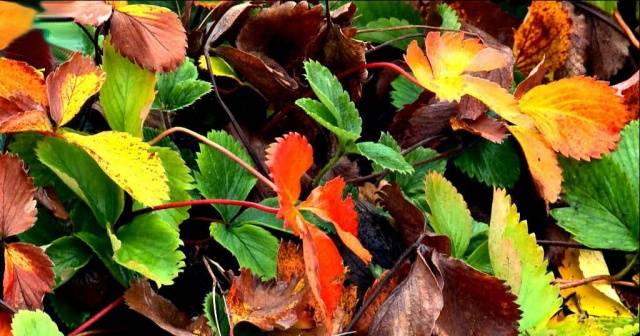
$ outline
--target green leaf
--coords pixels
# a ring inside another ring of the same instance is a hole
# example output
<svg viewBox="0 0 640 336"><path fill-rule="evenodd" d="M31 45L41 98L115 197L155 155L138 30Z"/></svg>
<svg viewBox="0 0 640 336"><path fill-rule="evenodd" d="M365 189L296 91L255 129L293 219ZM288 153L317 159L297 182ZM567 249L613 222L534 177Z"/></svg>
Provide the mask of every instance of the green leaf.
<svg viewBox="0 0 640 336"><path fill-rule="evenodd" d="M493 270L491 264L488 247L488 236L489 226L485 223L480 222L473 220L472 229L472 235L463 260L473 267L481 271L489 274L493 274Z"/></svg>
<svg viewBox="0 0 640 336"><path fill-rule="evenodd" d="M255 186L257 179L243 168L226 156L219 152L201 143L200 151L197 155L197 162L200 172L195 174L197 183L197 187L201 194L207 198L220 198L238 200L245 200L252 188ZM212 141L227 149L249 164L252 164L252 160L244 148L237 140L227 133L223 131L212 131L206 136ZM241 208L237 206L219 205L213 205L228 224Z"/></svg>
<svg viewBox="0 0 640 336"><path fill-rule="evenodd" d="M39 160L52 170L71 190L90 207L98 222L103 225L114 224L124 209L124 193L102 170L93 159L80 148L57 138L47 137L39 142L36 150Z"/></svg>
<svg viewBox="0 0 640 336"><path fill-rule="evenodd" d="M441 17L442 18L442 22L440 26L441 28L450 29L457 29L457 30L461 29L461 25L458 18L456 11L451 8L448 4L444 3L437 4L436 10Z"/></svg>
<svg viewBox="0 0 640 336"><path fill-rule="evenodd" d="M413 83L407 79L403 76L399 76L391 82L392 89L390 94L391 100L392 105L398 109L402 109L406 105L411 104L416 101L424 89Z"/></svg>
<svg viewBox="0 0 640 336"><path fill-rule="evenodd" d="M552 215L557 221L560 226L572 234L577 241L590 247L614 249L626 251L636 251L639 247L639 232L640 218L638 205L640 201L639 173L639 121L634 121L625 127L621 133L622 139L615 151L599 160L593 160L589 162L581 162L568 159L560 159L563 170L563 198L571 207L552 209Z"/></svg>
<svg viewBox="0 0 640 336"><path fill-rule="evenodd" d="M163 147L151 147L151 152L157 153L161 160L168 180L169 192L169 202L187 201L192 199L189 191L195 189L194 180L190 173L190 170L178 152L169 148ZM162 221L169 223L177 230L181 223L189 217L188 211L191 207L178 207L180 208L167 209L153 212L160 217ZM140 203L135 201L134 209L139 209L144 206Z"/></svg>
<svg viewBox="0 0 640 336"><path fill-rule="evenodd" d="M126 288L129 286L130 280L134 278L134 273L113 261L113 250L106 232L100 235L86 231L81 231L74 234L74 236L81 240L90 247L95 254L118 282L121 285Z"/></svg>
<svg viewBox="0 0 640 336"><path fill-rule="evenodd" d="M403 38L391 43L390 45L401 50L406 50L411 40L416 39L424 39L424 34L418 29L412 28L414 29L390 30L386 30L382 31L361 33L357 34L355 38L360 40L377 43L384 43L397 38L406 37L408 38ZM399 26L405 26L410 24L407 20L392 17L390 18L380 18L376 20L368 22L365 27L366 29L383 28L387 28ZM406 35L415 35L411 37Z"/></svg>
<svg viewBox="0 0 640 336"><path fill-rule="evenodd" d="M610 15L613 15L614 12L617 8L617 1L605 0L589 0L585 1L593 5L606 12Z"/></svg>
<svg viewBox="0 0 640 336"><path fill-rule="evenodd" d="M156 78L154 73L140 67L117 53L106 39L103 44L104 48L103 63L102 68L107 73L107 78L99 94L100 100L105 117L112 130L126 132L138 137L142 137L142 126L154 99Z"/></svg>
<svg viewBox="0 0 640 336"><path fill-rule="evenodd" d="M350 99L349 94L343 89L341 84L328 68L316 61L304 61L305 75L312 89L318 98L319 102L309 98L297 99L296 104L305 110L312 118L320 123L338 136L343 144L350 140L354 141L359 138L362 130L362 120L354 104ZM336 132L337 128L343 130L342 132Z"/></svg>
<svg viewBox="0 0 640 336"><path fill-rule="evenodd" d="M211 65L211 71L213 75L225 77L233 79L238 82L241 82L236 72L223 58L215 56L210 57ZM199 58L198 63L198 67L206 72L208 69L206 62L205 56L204 55Z"/></svg>
<svg viewBox="0 0 640 336"><path fill-rule="evenodd" d="M640 326L637 317L610 317L588 316L584 317L577 314L572 314L560 321L551 323L544 329L539 332L531 334L533 336L608 336L612 335L617 336L634 336L640 334Z"/></svg>
<svg viewBox="0 0 640 336"><path fill-rule="evenodd" d="M414 172L411 174L401 174L393 173L390 175L392 180L398 183L401 189L409 198L420 197L422 200L425 191L424 186L424 179L425 175L432 171L444 174L446 166L447 160L443 159L415 166L416 163L435 158L440 154L433 149L420 147L404 155L404 157L407 162L414 166Z"/></svg>
<svg viewBox="0 0 640 336"><path fill-rule="evenodd" d="M86 55L94 55L94 46L92 42L89 38L75 22L35 22L33 26L34 29L41 29L47 42L52 45L53 54L57 56L55 51L57 47L67 49L71 51L75 51L80 52ZM61 63L67 60L66 57L57 57L59 62ZM91 31L93 27L86 27Z"/></svg>
<svg viewBox="0 0 640 336"><path fill-rule="evenodd" d="M70 329L76 328L88 319L91 315L91 311L84 307L80 307L73 299L72 294L71 297L63 296L59 293L55 293L46 297L56 316Z"/></svg>
<svg viewBox="0 0 640 336"><path fill-rule="evenodd" d="M266 212L252 208L247 208L236 217L231 224L233 226L239 226L249 224L260 226L269 229L278 230L278 231L290 233L290 231L284 228L284 224L282 220L277 218L275 214ZM260 202L260 204L272 207L278 207L279 205L278 199L274 197L272 198L268 198Z"/></svg>
<svg viewBox="0 0 640 336"><path fill-rule="evenodd" d="M417 9L410 4L405 2L401 2L394 0L375 1L365 0L361 0L353 2L357 5L357 14L354 22L354 26L359 27L363 27L369 22L373 21L380 18L388 18L392 17L405 20L412 24L423 24L424 22Z"/></svg>
<svg viewBox="0 0 640 336"><path fill-rule="evenodd" d="M487 140L482 139L478 142L466 150L457 158L454 161L455 166L469 176L489 186L511 188L520 176L520 158L511 141L507 140L501 144L497 144Z"/></svg>
<svg viewBox="0 0 640 336"><path fill-rule="evenodd" d="M425 184L426 194L426 200L430 210L427 216L430 225L436 233L445 235L450 238L452 246L452 255L458 258L462 258L467 249L472 233L472 218L466 203L455 187L439 173L433 172L426 176Z"/></svg>
<svg viewBox="0 0 640 336"><path fill-rule="evenodd" d="M559 288L551 283L554 278L552 273L547 272L547 262L544 258L544 250L537 245L535 235L528 233L527 221L520 221L516 206L511 203L511 199L504 190L498 189L494 193L489 234L489 252L494 273L499 278L505 280L517 298L517 302L522 312L519 324L519 331L523 332L543 326L557 311L562 303L559 293Z"/></svg>
<svg viewBox="0 0 640 336"><path fill-rule="evenodd" d="M185 255L178 248L182 243L179 237L179 232L169 223L162 221L160 217L153 213L138 216L130 223L119 229L116 234L109 233L114 253L113 257L118 264L135 271L154 281L159 285L171 285L178 274L185 265Z"/></svg>
<svg viewBox="0 0 640 336"><path fill-rule="evenodd" d="M40 310L33 311L23 310L19 310L13 317L11 325L13 336L32 336L36 335L41 336L63 336L56 325L47 314Z"/></svg>
<svg viewBox="0 0 640 336"><path fill-rule="evenodd" d="M279 245L278 240L270 233L264 229L258 226L249 224L238 226L228 226L218 223L212 223L210 229L212 237L219 243L231 252L237 259L240 266L250 269L253 273L265 280L275 278L276 268L277 251Z"/></svg>
<svg viewBox="0 0 640 336"><path fill-rule="evenodd" d="M66 236L53 241L46 249L46 253L54 264L53 268L55 275L55 288L59 287L71 278L78 271L87 265L93 255L92 251L80 240L73 236Z"/></svg>
<svg viewBox="0 0 640 336"><path fill-rule="evenodd" d="M198 99L210 92L212 88L210 83L198 79L198 74L196 66L192 63L190 59L186 59L182 65L172 72L156 74L157 81L156 86L157 94L153 106L154 108L166 111L174 111L183 108L192 104Z"/></svg>
<svg viewBox="0 0 640 336"><path fill-rule="evenodd" d="M356 144L356 146L358 153L364 156L378 165L383 168L400 173L410 173L414 172L413 166L408 163L401 154L400 152L393 148L380 143L368 142L361 142Z"/></svg>
<svg viewBox="0 0 640 336"><path fill-rule="evenodd" d="M208 324L212 329L213 335L220 336L224 336L228 335L230 330L229 321L225 308L225 303L224 298L220 295L216 293L208 293L205 298L203 305L203 310L208 322ZM215 296L215 307L214 304L214 294Z"/></svg>

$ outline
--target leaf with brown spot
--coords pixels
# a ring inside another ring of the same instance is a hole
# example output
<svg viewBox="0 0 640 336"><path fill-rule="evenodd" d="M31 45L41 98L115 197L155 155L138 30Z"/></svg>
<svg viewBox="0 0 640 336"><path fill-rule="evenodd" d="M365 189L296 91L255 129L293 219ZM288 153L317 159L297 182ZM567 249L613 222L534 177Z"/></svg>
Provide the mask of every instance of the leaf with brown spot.
<svg viewBox="0 0 640 336"><path fill-rule="evenodd" d="M3 298L6 303L17 309L42 309L43 306L42 301L45 293L51 293L54 282L53 263L41 248L26 243L13 243L5 245L4 258Z"/></svg>
<svg viewBox="0 0 640 336"><path fill-rule="evenodd" d="M75 22L80 24L97 26L102 24L110 18L112 13L112 6L104 1L85 1L42 1L41 6L46 10L41 15L46 18L73 18Z"/></svg>
<svg viewBox="0 0 640 336"><path fill-rule="evenodd" d="M187 330L191 323L191 320L188 315L178 309L175 305L165 298L157 294L151 287L148 281L144 280L138 280L133 282L124 295L125 301L129 308L150 319L158 326L173 335L184 336L191 336L194 334Z"/></svg>
<svg viewBox="0 0 640 336"><path fill-rule="evenodd" d="M518 28L515 34L515 39L513 49L517 67L522 73L527 73L546 56L547 61L547 70L552 72L560 68L566 61L570 46L571 20L568 13L562 6L561 2L549 1L533 1L523 22Z"/></svg>
<svg viewBox="0 0 640 336"><path fill-rule="evenodd" d="M16 235L26 231L35 224L37 211L36 209L35 190L32 180L28 175L21 160L16 156L8 154L4 154L0 156L0 239Z"/></svg>
<svg viewBox="0 0 640 336"><path fill-rule="evenodd" d="M380 198L380 201L386 211L388 211L395 220L395 224L401 235L405 246L411 246L425 230L425 220L423 212L405 198L400 188L397 184L388 184L383 186L378 194Z"/></svg>
<svg viewBox="0 0 640 336"><path fill-rule="evenodd" d="M119 53L146 69L156 72L169 72L174 70L185 61L187 42L185 31L180 20L176 14L167 8L151 5L126 5L119 8L113 12L110 31L112 45Z"/></svg>

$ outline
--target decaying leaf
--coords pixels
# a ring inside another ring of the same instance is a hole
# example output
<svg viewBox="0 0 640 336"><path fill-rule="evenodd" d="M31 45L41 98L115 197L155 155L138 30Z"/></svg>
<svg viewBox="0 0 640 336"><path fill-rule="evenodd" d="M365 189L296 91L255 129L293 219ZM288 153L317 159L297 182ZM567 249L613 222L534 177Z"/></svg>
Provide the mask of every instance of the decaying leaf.
<svg viewBox="0 0 640 336"><path fill-rule="evenodd" d="M561 2L549 1L533 1L523 22L515 33L513 50L516 61L516 65L521 72L527 73L545 57L547 61L547 70L551 72L555 71L565 63L571 44L570 36L571 32L571 20L568 13L563 7Z"/></svg>
<svg viewBox="0 0 640 336"><path fill-rule="evenodd" d="M458 112L455 103L443 102L437 102L432 104L424 103L420 97L416 102L405 106L395 114L392 122L389 128L390 133L397 139L402 148L406 148L424 139L440 135L444 133L449 125L449 119Z"/></svg>
<svg viewBox="0 0 640 336"><path fill-rule="evenodd" d="M43 305L42 302L45 293L51 292L54 282L54 273L52 267L52 263L43 250L30 244L22 243L12 243L4 246L4 261L3 300L9 305L18 309L42 309Z"/></svg>
<svg viewBox="0 0 640 336"><path fill-rule="evenodd" d="M482 115L475 120L471 121L454 117L452 117L449 121L453 130L462 129L473 134L475 134L495 143L501 143L507 137L507 131L506 124L486 115Z"/></svg>
<svg viewBox="0 0 640 336"><path fill-rule="evenodd" d="M35 188L31 179L24 168L22 161L15 156L8 154L4 154L0 156L0 200L3 200L0 204L0 238L5 238L19 234L27 230L35 224L36 220L36 213Z"/></svg>
<svg viewBox="0 0 640 336"><path fill-rule="evenodd" d="M498 4L489 0L463 1L455 1L449 4L456 12L460 20L465 23L473 25L486 32L495 38L501 43L508 46L513 46L514 32L520 23L518 19L508 14L502 10Z"/></svg>
<svg viewBox="0 0 640 336"><path fill-rule="evenodd" d="M397 184L386 184L380 188L380 191L376 193L380 200L380 202L384 208L395 220L396 229L399 231L405 246L411 246L425 230L425 219L423 213L414 205L405 198L400 188Z"/></svg>

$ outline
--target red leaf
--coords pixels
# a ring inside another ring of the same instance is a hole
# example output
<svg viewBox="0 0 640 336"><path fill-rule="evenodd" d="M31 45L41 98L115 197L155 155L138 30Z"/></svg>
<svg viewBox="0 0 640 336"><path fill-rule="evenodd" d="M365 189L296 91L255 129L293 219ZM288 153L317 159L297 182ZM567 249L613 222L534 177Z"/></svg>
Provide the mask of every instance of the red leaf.
<svg viewBox="0 0 640 336"><path fill-rule="evenodd" d="M112 6L102 1L42 1L41 6L46 10L41 16L48 17L69 17L74 18L74 21L81 24L97 26L108 20L112 13Z"/></svg>
<svg viewBox="0 0 640 336"><path fill-rule="evenodd" d="M11 327L11 325L12 317L10 313L0 310L0 336L12 336Z"/></svg>
<svg viewBox="0 0 640 336"><path fill-rule="evenodd" d="M7 154L0 155L0 239L22 233L34 225L36 220L36 202L34 198L36 191L31 179L25 170L22 161L17 157Z"/></svg>
<svg viewBox="0 0 640 336"><path fill-rule="evenodd" d="M8 47L3 50L5 56L12 59L25 62L38 69L45 69L44 74L46 75L52 71L56 64L56 60L52 54L49 46L44 38L42 31L37 29L34 29L13 41Z"/></svg>
<svg viewBox="0 0 640 336"><path fill-rule="evenodd" d="M182 24L176 14L167 8L151 5L128 5L119 8L113 12L110 32L112 45L118 52L146 69L156 72L169 72L174 70L185 61L187 44L186 34Z"/></svg>
<svg viewBox="0 0 640 336"><path fill-rule="evenodd" d="M13 243L5 245L4 258L5 264L3 284L3 296L6 303L17 309L43 309L42 301L45 293L51 292L54 281L53 264L43 250L38 247L25 243Z"/></svg>

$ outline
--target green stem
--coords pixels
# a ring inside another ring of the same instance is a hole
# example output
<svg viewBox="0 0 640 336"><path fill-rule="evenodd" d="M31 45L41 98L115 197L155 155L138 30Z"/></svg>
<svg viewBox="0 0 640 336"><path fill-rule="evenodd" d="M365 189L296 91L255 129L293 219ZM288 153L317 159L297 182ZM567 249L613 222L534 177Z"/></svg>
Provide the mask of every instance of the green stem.
<svg viewBox="0 0 640 336"><path fill-rule="evenodd" d="M318 186L324 176L331 169L335 166L340 158L344 155L345 151L345 147L341 144L339 148L332 158L326 163L315 177L313 180L313 184L314 186Z"/></svg>
<svg viewBox="0 0 640 336"><path fill-rule="evenodd" d="M635 254L631 261L620 271L614 275L613 274L613 278L617 280L621 279L630 271L631 271L636 264L636 262L640 253L640 252Z"/></svg>

